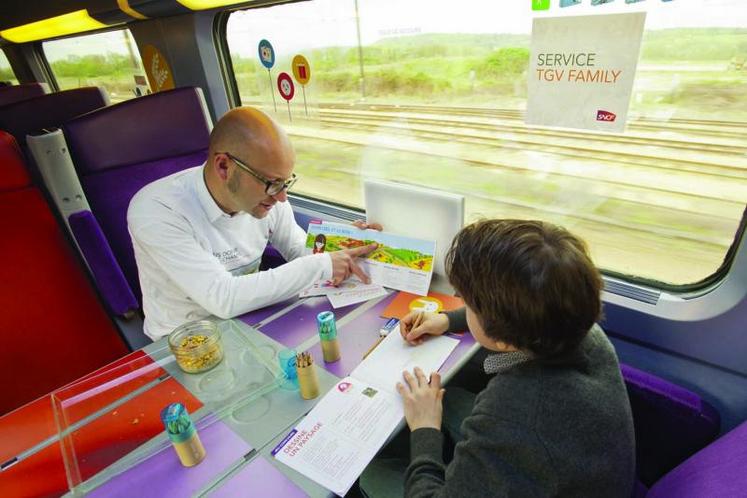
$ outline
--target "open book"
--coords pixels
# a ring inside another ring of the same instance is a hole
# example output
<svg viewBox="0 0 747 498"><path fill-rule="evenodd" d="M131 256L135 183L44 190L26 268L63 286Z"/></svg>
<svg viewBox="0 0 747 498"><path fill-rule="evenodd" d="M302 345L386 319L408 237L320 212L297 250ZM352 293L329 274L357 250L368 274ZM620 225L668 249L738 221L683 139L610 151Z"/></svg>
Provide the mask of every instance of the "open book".
<svg viewBox="0 0 747 498"><path fill-rule="evenodd" d="M350 225L326 222L312 221L308 227L306 247L309 253L327 252L364 246L376 242L379 248L359 260L361 267L370 277L373 284L426 296L431 282L436 245L434 241L423 240L374 230L362 230Z"/></svg>
<svg viewBox="0 0 747 498"><path fill-rule="evenodd" d="M396 382L402 381L402 372L418 366L427 374L438 370L458 344L458 340L444 336L430 338L421 345L412 347L403 340L397 328L391 332L351 374L337 383L319 402L316 406L272 451L275 458L337 494L343 496L401 422L404 415L402 399L396 391Z"/></svg>

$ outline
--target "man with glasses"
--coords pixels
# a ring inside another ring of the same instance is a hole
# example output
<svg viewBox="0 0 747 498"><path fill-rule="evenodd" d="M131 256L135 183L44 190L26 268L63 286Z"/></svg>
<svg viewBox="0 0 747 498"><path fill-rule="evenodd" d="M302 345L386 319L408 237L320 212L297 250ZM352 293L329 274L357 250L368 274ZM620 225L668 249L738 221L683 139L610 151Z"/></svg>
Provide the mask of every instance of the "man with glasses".
<svg viewBox="0 0 747 498"><path fill-rule="evenodd" d="M305 255L306 233L295 222L286 193L298 179L293 172L295 155L287 135L268 115L250 106L230 110L216 125L211 134L207 160L204 165L181 171L147 185L133 197L128 212L128 223L142 287L145 333L154 340L168 334L180 324L212 315L228 318L290 298L317 280L328 279L338 284L353 274L367 282L368 278L356 263L355 258L371 252L375 245L328 253ZM260 260L269 241L289 263L271 270L259 271Z"/></svg>

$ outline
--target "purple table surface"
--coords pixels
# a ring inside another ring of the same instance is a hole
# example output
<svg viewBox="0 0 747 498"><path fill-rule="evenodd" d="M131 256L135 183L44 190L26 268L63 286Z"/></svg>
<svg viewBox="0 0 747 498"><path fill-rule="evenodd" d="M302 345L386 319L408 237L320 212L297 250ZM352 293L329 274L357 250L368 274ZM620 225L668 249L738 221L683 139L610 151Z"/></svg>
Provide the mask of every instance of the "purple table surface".
<svg viewBox="0 0 747 498"><path fill-rule="evenodd" d="M473 336L469 332L465 332L460 336L455 334L450 336L452 337L460 339L460 342L454 350L449 356L439 370L442 373L447 373L468 351L476 342Z"/></svg>
<svg viewBox="0 0 747 498"><path fill-rule="evenodd" d="M219 497L231 498L235 497L252 498L279 497L285 498L308 497L306 493L299 488L268 461L260 456L253 460L223 485L208 495L214 498Z"/></svg>
<svg viewBox="0 0 747 498"><path fill-rule="evenodd" d="M362 360L363 356L379 338L379 330L388 320L380 317L381 313L396 296L397 292L389 296L350 322L338 328L338 340L340 345L341 357L338 361L331 363L324 363L320 342L309 349L317 363L331 373L342 378L350 374Z"/></svg>
<svg viewBox="0 0 747 498"><path fill-rule="evenodd" d="M254 326L275 313L292 304L298 299L296 298L292 298L282 302L252 311L239 316L236 318L250 326Z"/></svg>
<svg viewBox="0 0 747 498"><path fill-rule="evenodd" d="M251 446L222 422L218 421L197 430L206 451L206 458L198 465L189 468L182 466L174 449L169 447L111 479L88 494L92 497L129 497L133 496L158 498L182 496L190 496L206 485L251 450Z"/></svg>
<svg viewBox="0 0 747 498"><path fill-rule="evenodd" d="M334 310L326 296L305 298L304 303L269 323L259 328L260 332L277 341L289 348L294 348L318 333L316 319L319 313L325 311L334 311L337 322L348 313L360 305L352 305Z"/></svg>

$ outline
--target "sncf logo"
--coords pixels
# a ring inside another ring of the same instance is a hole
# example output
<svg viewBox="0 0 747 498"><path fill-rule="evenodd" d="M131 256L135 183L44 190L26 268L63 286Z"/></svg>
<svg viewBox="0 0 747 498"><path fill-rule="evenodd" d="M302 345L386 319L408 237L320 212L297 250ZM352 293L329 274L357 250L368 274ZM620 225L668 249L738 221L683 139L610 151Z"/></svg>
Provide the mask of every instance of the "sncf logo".
<svg viewBox="0 0 747 498"><path fill-rule="evenodd" d="M596 120L599 121L610 122L614 122L616 118L616 114L613 113L608 111L602 110L598 110L597 113Z"/></svg>

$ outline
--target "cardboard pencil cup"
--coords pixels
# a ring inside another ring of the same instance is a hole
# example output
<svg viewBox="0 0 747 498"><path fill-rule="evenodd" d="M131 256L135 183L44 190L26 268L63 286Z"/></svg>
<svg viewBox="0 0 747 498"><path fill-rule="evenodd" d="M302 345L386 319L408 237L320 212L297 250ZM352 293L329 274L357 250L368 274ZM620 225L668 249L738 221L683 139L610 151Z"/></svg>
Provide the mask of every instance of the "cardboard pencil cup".
<svg viewBox="0 0 747 498"><path fill-rule="evenodd" d="M297 357L296 364L297 375L300 393L302 398L307 399L313 399L318 397L320 391L319 382L315 366L311 354L307 352L299 354Z"/></svg>
<svg viewBox="0 0 747 498"><path fill-rule="evenodd" d="M321 346L323 354L323 358L326 363L330 363L339 360L341 355L339 341L337 335L336 324L334 315L330 310L317 314L317 322Z"/></svg>
<svg viewBox="0 0 747 498"><path fill-rule="evenodd" d="M197 465L205 458L206 454L205 449L200 440L195 427L186 409L183 404L177 402L169 405L162 410L161 415L168 436L171 441L179 459L183 466L190 467Z"/></svg>

